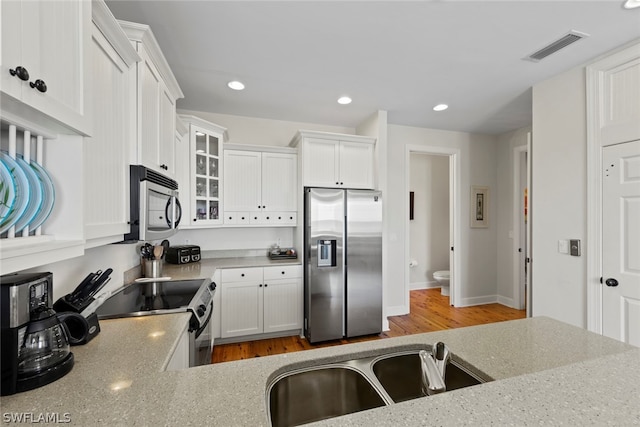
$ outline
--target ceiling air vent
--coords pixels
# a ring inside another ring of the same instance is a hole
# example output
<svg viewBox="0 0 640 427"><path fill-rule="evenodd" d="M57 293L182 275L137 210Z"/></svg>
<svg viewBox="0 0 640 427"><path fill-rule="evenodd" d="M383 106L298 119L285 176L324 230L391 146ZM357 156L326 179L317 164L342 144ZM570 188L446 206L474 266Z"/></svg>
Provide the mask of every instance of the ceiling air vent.
<svg viewBox="0 0 640 427"><path fill-rule="evenodd" d="M538 62L543 59L552 54L584 38L589 36L588 34L572 30L555 41L542 48L523 59L535 62Z"/></svg>

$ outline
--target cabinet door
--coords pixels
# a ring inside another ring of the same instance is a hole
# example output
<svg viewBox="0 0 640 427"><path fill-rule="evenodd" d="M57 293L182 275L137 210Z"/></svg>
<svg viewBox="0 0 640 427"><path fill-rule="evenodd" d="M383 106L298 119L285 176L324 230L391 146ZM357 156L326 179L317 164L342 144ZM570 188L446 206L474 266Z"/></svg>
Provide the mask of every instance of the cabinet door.
<svg viewBox="0 0 640 427"><path fill-rule="evenodd" d="M297 156L293 154L262 152L262 202L263 210L268 212L289 211L296 211L297 207Z"/></svg>
<svg viewBox="0 0 640 427"><path fill-rule="evenodd" d="M159 155L159 164L163 174L173 178L175 175L175 115L176 111L175 102L162 83L160 87L159 102L159 110L160 116L159 127L159 145L158 149Z"/></svg>
<svg viewBox="0 0 640 427"><path fill-rule="evenodd" d="M91 76L87 70L91 61L85 61L89 55L91 31L91 2L79 0L69 1L27 1L2 1L2 65L3 82L2 91L12 95L28 105L60 122L66 126L85 134L89 133L91 129L89 107L85 107L85 92L89 87ZM29 78L26 82L12 76L5 89L4 81L9 69L13 69L17 66L21 66L28 70ZM46 92L31 87L29 83L37 83L38 79L46 85Z"/></svg>
<svg viewBox="0 0 640 427"><path fill-rule="evenodd" d="M338 170L339 142L334 140L328 140L313 138L308 138L303 141L303 163L302 167L303 173L303 186L335 187L339 186Z"/></svg>
<svg viewBox="0 0 640 427"><path fill-rule="evenodd" d="M102 244L122 240L122 235L129 232L129 155L133 137L135 122L135 104L132 95L136 88L131 85L131 74L135 72L135 65L131 69L103 35L101 31L94 26L92 39L91 72L93 77L91 105L94 117L101 117L94 124L92 138L86 138L83 146L84 162L84 196L85 210L84 219L86 240L113 237L109 242L101 241Z"/></svg>
<svg viewBox="0 0 640 427"><path fill-rule="evenodd" d="M230 211L258 211L262 209L261 192L261 152L234 150L225 150L224 157L225 170L224 175L224 192L225 210Z"/></svg>
<svg viewBox="0 0 640 427"><path fill-rule="evenodd" d="M221 296L222 292L221 279L221 270L217 269L212 278L212 281L216 283L217 286L213 296L213 312L211 320L210 320L213 324L211 329L214 339L221 338Z"/></svg>
<svg viewBox="0 0 640 427"><path fill-rule="evenodd" d="M263 332L263 290L262 283L257 281L241 282L223 282L221 292L221 334L222 338L258 334Z"/></svg>
<svg viewBox="0 0 640 427"><path fill-rule="evenodd" d="M340 173L340 186L348 188L374 189L373 176L373 153L373 144L354 142L340 141L340 153L339 157L340 161L339 169Z"/></svg>
<svg viewBox="0 0 640 427"><path fill-rule="evenodd" d="M164 174L164 170L160 168L159 155L160 108L161 80L159 73L151 61L142 44L138 43L138 52L143 60L138 64L139 70L138 72L139 96L140 101L138 106L139 124L139 145L138 150L140 163L160 173Z"/></svg>
<svg viewBox="0 0 640 427"><path fill-rule="evenodd" d="M221 207L221 185L220 181L222 164L220 160L222 139L220 135L191 124L190 129L191 175L192 209L192 226L204 226L222 224Z"/></svg>
<svg viewBox="0 0 640 427"><path fill-rule="evenodd" d="M265 280L264 289L264 331L265 333L299 329L302 327L302 309L303 305L302 292L302 281L298 278L293 279Z"/></svg>

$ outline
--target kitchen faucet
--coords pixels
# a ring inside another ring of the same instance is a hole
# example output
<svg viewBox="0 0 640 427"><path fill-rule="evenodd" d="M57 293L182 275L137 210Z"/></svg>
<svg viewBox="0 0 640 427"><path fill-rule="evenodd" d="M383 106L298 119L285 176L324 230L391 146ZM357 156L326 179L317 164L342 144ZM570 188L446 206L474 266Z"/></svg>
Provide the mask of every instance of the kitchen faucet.
<svg viewBox="0 0 640 427"><path fill-rule="evenodd" d="M423 390L428 396L446 391L445 376L446 366L450 359L450 353L448 348L443 342L436 342L432 347L431 352L422 349L419 354L422 370L422 384Z"/></svg>

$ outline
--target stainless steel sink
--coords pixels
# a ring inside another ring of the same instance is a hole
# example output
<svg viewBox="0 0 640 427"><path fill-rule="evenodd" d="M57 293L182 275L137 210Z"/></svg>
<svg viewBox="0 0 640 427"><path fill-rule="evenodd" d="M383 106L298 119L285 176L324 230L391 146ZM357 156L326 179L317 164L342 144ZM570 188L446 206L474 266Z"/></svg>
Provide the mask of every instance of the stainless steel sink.
<svg viewBox="0 0 640 427"><path fill-rule="evenodd" d="M275 380L268 393L271 422L273 426L293 426L321 420L377 407L384 406L385 402L367 378L359 372L347 366L338 365L313 368L289 373Z"/></svg>
<svg viewBox="0 0 640 427"><path fill-rule="evenodd" d="M425 396L422 380L419 350L393 351L379 356L360 358L338 363L327 364L289 371L278 376L269 383L267 389L267 403L270 422L274 427L294 426L375 408ZM479 384L490 380L464 367L453 359L446 366L445 383L447 391Z"/></svg>
<svg viewBox="0 0 640 427"><path fill-rule="evenodd" d="M421 382L421 363L417 352L409 352L405 353L383 356L373 361L372 368L374 374L394 402L399 402L425 396L427 395ZM479 384L485 381L454 361L447 364L445 379L446 390L449 391Z"/></svg>

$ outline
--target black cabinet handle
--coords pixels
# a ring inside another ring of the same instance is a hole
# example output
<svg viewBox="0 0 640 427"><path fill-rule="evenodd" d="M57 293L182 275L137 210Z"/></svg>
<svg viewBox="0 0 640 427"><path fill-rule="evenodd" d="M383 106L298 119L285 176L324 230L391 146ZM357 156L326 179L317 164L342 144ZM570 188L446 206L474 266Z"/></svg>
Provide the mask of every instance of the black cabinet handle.
<svg viewBox="0 0 640 427"><path fill-rule="evenodd" d="M337 185L339 185L339 182L334 183Z"/></svg>
<svg viewBox="0 0 640 427"><path fill-rule="evenodd" d="M280 273L284 275L285 273L285 271L283 271Z"/></svg>
<svg viewBox="0 0 640 427"><path fill-rule="evenodd" d="M340 185L344 185L343 182L340 182Z"/></svg>
<svg viewBox="0 0 640 427"><path fill-rule="evenodd" d="M168 170L168 166L166 164L162 164L161 166L160 164L160 168L166 170Z"/></svg>
<svg viewBox="0 0 640 427"><path fill-rule="evenodd" d="M280 220L283 218L279 217L277 218Z"/></svg>
<svg viewBox="0 0 640 427"><path fill-rule="evenodd" d="M244 277L246 275L243 273L242 272L241 277Z"/></svg>
<svg viewBox="0 0 640 427"><path fill-rule="evenodd" d="M246 219L244 218L246 217L241 217L242 220Z"/></svg>
<svg viewBox="0 0 640 427"><path fill-rule="evenodd" d="M21 66L17 66L15 69L10 69L9 72L12 76L17 76L20 80L24 81L28 81L29 79L29 74L26 68L25 68Z"/></svg>
<svg viewBox="0 0 640 427"><path fill-rule="evenodd" d="M39 92L44 93L47 91L47 87L45 82L42 80L41 79L37 79L35 82L31 82L29 83L31 88L34 88L38 90Z"/></svg>
<svg viewBox="0 0 640 427"><path fill-rule="evenodd" d="M262 208L265 209L267 207L263 205Z"/></svg>
<svg viewBox="0 0 640 427"><path fill-rule="evenodd" d="M266 284L264 284L265 289L268 285Z"/></svg>
<svg viewBox="0 0 640 427"><path fill-rule="evenodd" d="M262 287L264 285L260 284L259 283L259 287Z"/></svg>
<svg viewBox="0 0 640 427"><path fill-rule="evenodd" d="M269 220L271 218L267 216L266 219Z"/></svg>
<svg viewBox="0 0 640 427"><path fill-rule="evenodd" d="M193 221L196 222L197 220L197 218L193 218Z"/></svg>

